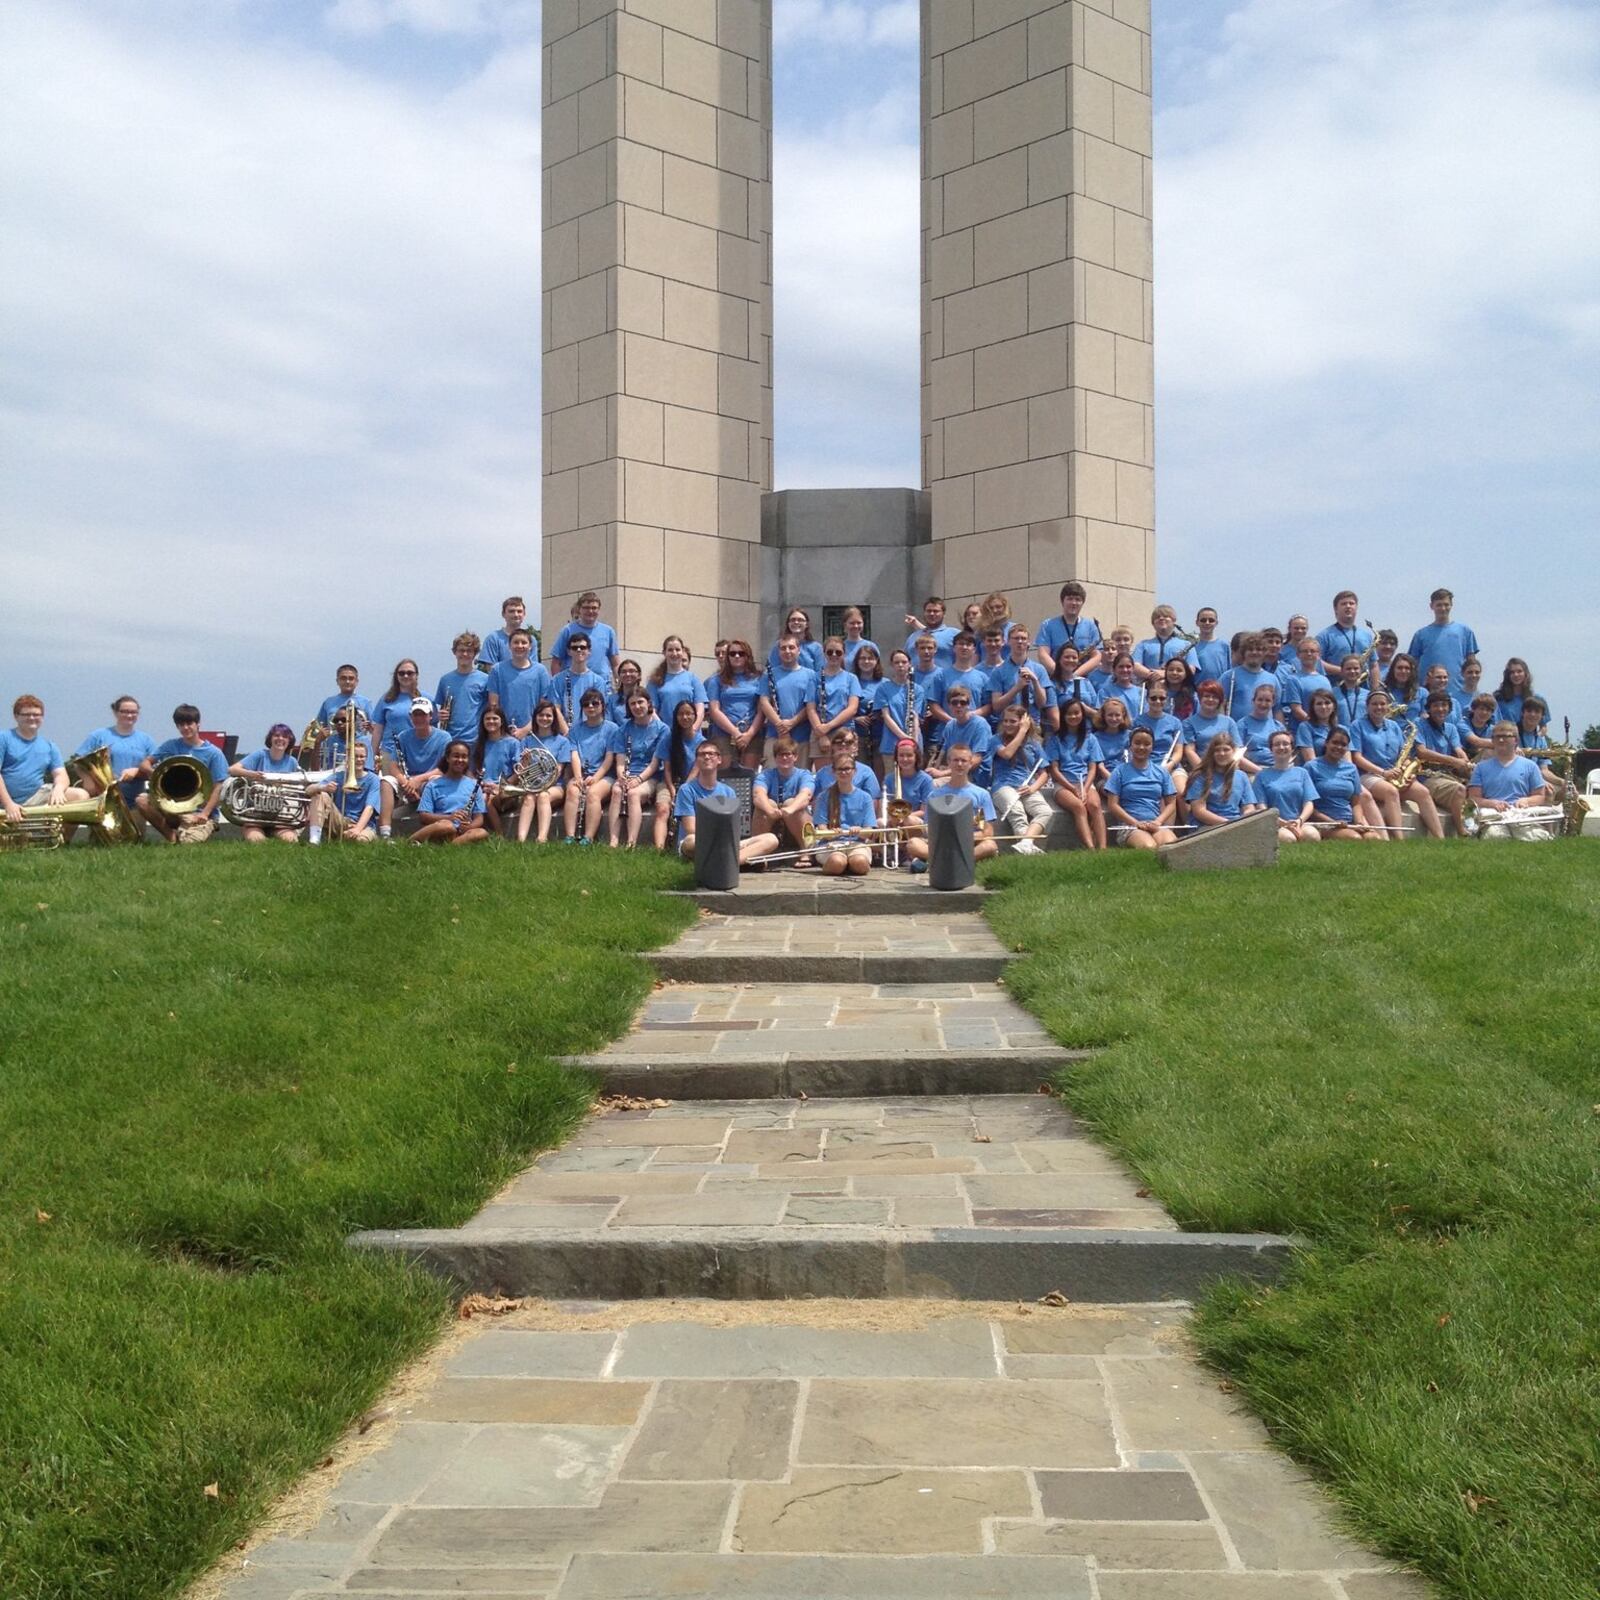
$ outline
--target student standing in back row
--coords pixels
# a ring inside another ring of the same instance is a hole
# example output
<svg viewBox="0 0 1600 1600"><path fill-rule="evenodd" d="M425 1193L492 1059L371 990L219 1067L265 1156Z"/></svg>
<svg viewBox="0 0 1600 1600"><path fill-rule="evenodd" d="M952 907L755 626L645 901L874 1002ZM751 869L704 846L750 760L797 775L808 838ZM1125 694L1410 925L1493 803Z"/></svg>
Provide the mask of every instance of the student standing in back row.
<svg viewBox="0 0 1600 1600"><path fill-rule="evenodd" d="M1452 620L1454 597L1450 589L1438 588L1429 597L1434 621L1414 634L1407 651L1414 659L1425 682L1429 669L1442 664L1448 671L1448 686L1453 696L1460 697L1462 690L1462 667L1467 657L1479 654L1478 641L1472 629Z"/></svg>

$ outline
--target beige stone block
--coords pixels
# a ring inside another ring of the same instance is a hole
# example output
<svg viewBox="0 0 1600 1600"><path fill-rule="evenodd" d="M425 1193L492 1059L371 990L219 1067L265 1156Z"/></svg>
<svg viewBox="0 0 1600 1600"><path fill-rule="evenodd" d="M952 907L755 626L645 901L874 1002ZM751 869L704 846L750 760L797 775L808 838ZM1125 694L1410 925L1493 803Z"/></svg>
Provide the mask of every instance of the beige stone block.
<svg viewBox="0 0 1600 1600"><path fill-rule="evenodd" d="M723 598L718 601L717 615L718 619L714 637L719 638L741 639L754 646L754 641L761 637L760 603L756 601L742 601Z"/></svg>
<svg viewBox="0 0 1600 1600"><path fill-rule="evenodd" d="M762 422L765 413L761 364L731 356L717 356L718 380L716 409L723 415L753 422Z"/></svg>
<svg viewBox="0 0 1600 1600"><path fill-rule="evenodd" d="M996 469L974 476L974 526L977 531L1018 527L1032 523L1054 520L1070 513L1068 457L1058 456Z"/></svg>
<svg viewBox="0 0 1600 1600"><path fill-rule="evenodd" d="M618 267L611 275L613 283L615 325L620 330L660 338L663 333L663 280L654 274Z"/></svg>
<svg viewBox="0 0 1600 1600"><path fill-rule="evenodd" d="M1086 540L1084 519L1063 517L1029 525L1028 533L1028 560L1026 575L1030 584L1040 590L1035 603L1028 602L1010 588L1014 614L1037 619L1059 611L1059 585L1070 577L1080 577L1086 569Z"/></svg>
<svg viewBox="0 0 1600 1600"><path fill-rule="evenodd" d="M1120 147L1135 151L1146 157L1153 155L1153 115L1151 98L1141 90L1115 85L1114 90L1114 142Z"/></svg>
<svg viewBox="0 0 1600 1600"><path fill-rule="evenodd" d="M578 219L578 258L579 276L602 271L623 263L623 207L613 204L585 214Z"/></svg>
<svg viewBox="0 0 1600 1600"><path fill-rule="evenodd" d="M1019 401L951 417L944 426L944 472L959 475L1026 460L1029 456L1028 417L1027 402Z"/></svg>
<svg viewBox="0 0 1600 1600"><path fill-rule="evenodd" d="M547 536L544 541L545 583L564 591L581 592L584 588L597 587L609 580L610 537L588 527L577 531Z"/></svg>
<svg viewBox="0 0 1600 1600"><path fill-rule="evenodd" d="M1029 398L1028 453L1030 460L1071 451L1075 442L1075 402L1071 389Z"/></svg>
<svg viewBox="0 0 1600 1600"><path fill-rule="evenodd" d="M751 240L728 233L718 233L718 287L723 293L740 297L747 302L762 299L768 279L766 269L766 248L761 241Z"/></svg>
<svg viewBox="0 0 1600 1600"><path fill-rule="evenodd" d="M634 334L623 335L623 360L624 392L635 397L711 412L717 411L717 359L716 354Z"/></svg>
<svg viewBox="0 0 1600 1600"><path fill-rule="evenodd" d="M739 174L751 180L766 181L770 176L770 156L769 137L761 121L731 112L719 110L716 114L717 130L717 164L721 169Z"/></svg>
<svg viewBox="0 0 1600 1600"><path fill-rule="evenodd" d="M746 60L741 56L677 31L667 31L664 40L662 84L665 88L743 115L746 110Z"/></svg>
<svg viewBox="0 0 1600 1600"><path fill-rule="evenodd" d="M1146 281L1143 285L1143 338L1148 344L1154 341L1154 305L1153 282Z"/></svg>
<svg viewBox="0 0 1600 1600"><path fill-rule="evenodd" d="M554 226L605 206L613 197L611 189L612 158L610 145L598 147L546 168L543 177L543 214Z"/></svg>
<svg viewBox="0 0 1600 1600"><path fill-rule="evenodd" d="M605 19L600 19L549 43L545 53L545 82L550 101L554 103L608 76L611 70L608 45L608 27Z"/></svg>
<svg viewBox="0 0 1600 1600"><path fill-rule="evenodd" d="M1141 589L1146 586L1145 530L1090 519L1087 524L1089 570L1097 581L1123 588Z"/></svg>
<svg viewBox="0 0 1600 1600"><path fill-rule="evenodd" d="M1153 347L1147 343L1116 336L1116 393L1122 398L1149 405L1154 402L1154 378Z"/></svg>
<svg viewBox="0 0 1600 1600"><path fill-rule="evenodd" d="M620 346L618 334L608 333L585 341L578 346L579 370L579 401L584 402L619 391L620 383Z"/></svg>
<svg viewBox="0 0 1600 1600"><path fill-rule="evenodd" d="M1083 14L1083 51L1082 64L1090 70L1129 88L1141 90L1145 87L1143 68L1143 51L1144 37L1139 30L1095 11L1085 10Z"/></svg>
<svg viewBox="0 0 1600 1600"><path fill-rule="evenodd" d="M1028 332L1036 332L1070 323L1074 318L1073 269L1070 261L1038 269L1028 274Z"/></svg>
<svg viewBox="0 0 1600 1600"><path fill-rule="evenodd" d="M718 30L718 0L622 0L626 10L702 40L716 43Z"/></svg>
<svg viewBox="0 0 1600 1600"><path fill-rule="evenodd" d="M960 230L1022 208L1028 203L1028 160L1026 150L1015 150L949 174L941 180L943 214L942 225L932 229L935 236Z"/></svg>
<svg viewBox="0 0 1600 1600"><path fill-rule="evenodd" d="M1116 335L1082 324L1075 324L1071 330L1070 347L1070 382L1075 389L1097 391L1109 395L1116 394Z"/></svg>
<svg viewBox="0 0 1600 1600"><path fill-rule="evenodd" d="M972 109L973 158L981 160L1062 132L1068 127L1066 74L1064 70L1036 77L978 101Z"/></svg>
<svg viewBox="0 0 1600 1600"><path fill-rule="evenodd" d="M575 221L557 226L543 227L541 258L541 274L544 288L548 291L561 284L573 281L580 275L580 234L579 223Z"/></svg>
<svg viewBox="0 0 1600 1600"><path fill-rule="evenodd" d="M974 352L974 403L979 408L1065 389L1069 380L1068 358L1069 338L1063 327L987 345Z"/></svg>
<svg viewBox="0 0 1600 1600"><path fill-rule="evenodd" d="M666 569L675 590L704 596L748 599L748 561L745 546L741 542L668 529L664 537Z"/></svg>
<svg viewBox="0 0 1600 1600"><path fill-rule="evenodd" d="M944 333L942 354L956 354L1019 336L1026 332L1028 317L1028 278L1020 276L952 295L935 304L935 310L942 312Z"/></svg>
<svg viewBox="0 0 1600 1600"><path fill-rule="evenodd" d="M541 144L542 162L546 168L577 155L579 149L578 110L578 97L570 96L543 108L541 119Z"/></svg>
<svg viewBox="0 0 1600 1600"><path fill-rule="evenodd" d="M947 112L1026 81L1029 72L1027 27L1024 22L975 39L969 44L956 47L943 54L943 110Z"/></svg>
<svg viewBox="0 0 1600 1600"><path fill-rule="evenodd" d="M974 401L974 355L969 352L930 362L932 416L941 419L972 410Z"/></svg>
<svg viewBox="0 0 1600 1600"><path fill-rule="evenodd" d="M974 230L968 229L930 241L928 281L931 293L940 297L972 288L974 284Z"/></svg>
<svg viewBox="0 0 1600 1600"><path fill-rule="evenodd" d="M625 260L631 268L714 290L718 284L718 235L714 230L642 208L628 207L625 216Z"/></svg>
<svg viewBox="0 0 1600 1600"><path fill-rule="evenodd" d="M1048 201L983 224L974 229L974 283L981 284L1013 276L1066 258L1068 251L1067 202L1064 198Z"/></svg>
<svg viewBox="0 0 1600 1600"><path fill-rule="evenodd" d="M1075 175L1079 169L1078 141L1073 133L1067 132L1048 137L1030 146L1026 151L1028 165L1027 196L1029 205L1036 205L1048 200L1072 194L1076 185Z"/></svg>
<svg viewBox="0 0 1600 1600"><path fill-rule="evenodd" d="M607 399L597 400L562 410L548 417L549 433L546 455L549 471L560 472L603 460L608 456Z"/></svg>
<svg viewBox="0 0 1600 1600"><path fill-rule="evenodd" d="M923 466L922 478L925 483L946 476L944 449L944 420L934 422L924 433L922 440Z"/></svg>
<svg viewBox="0 0 1600 1600"><path fill-rule="evenodd" d="M764 41L762 0L717 0L717 43L724 49L736 52L759 64L766 56L766 46Z"/></svg>
<svg viewBox="0 0 1600 1600"><path fill-rule="evenodd" d="M1100 266L1114 269L1116 265L1116 227L1117 211L1111 206L1081 194L1074 194L1067 199L1069 254L1073 259L1092 262Z"/></svg>
<svg viewBox="0 0 1600 1600"><path fill-rule="evenodd" d="M664 460L664 437L663 408L660 403L624 396L611 396L608 402L609 453L625 458L662 464Z"/></svg>
<svg viewBox="0 0 1600 1600"><path fill-rule="evenodd" d="M663 157L663 210L675 217L707 227L738 235L747 235L750 222L748 199L749 181L735 174L720 172L717 168L666 153Z"/></svg>
<svg viewBox="0 0 1600 1600"><path fill-rule="evenodd" d="M615 566L614 582L659 590L664 583L664 535L662 529L623 523L614 526Z"/></svg>
<svg viewBox="0 0 1600 1600"><path fill-rule="evenodd" d="M609 307L607 274L597 273L551 290L548 295L551 348L571 345L606 332L609 324Z"/></svg>
<svg viewBox="0 0 1600 1600"><path fill-rule="evenodd" d="M664 464L693 471L742 478L747 476L750 459L749 443L750 425L742 420L722 417L712 413L667 406L664 410Z"/></svg>
<svg viewBox="0 0 1600 1600"><path fill-rule="evenodd" d="M923 48L925 55L936 56L971 42L974 31L974 13L976 0L929 0L924 15L924 29Z"/></svg>
<svg viewBox="0 0 1600 1600"><path fill-rule="evenodd" d="M678 581L692 581L692 574L676 570L671 563L667 563L662 586L629 588L623 651L644 659L647 671L659 657L662 641L671 633L683 637L692 651L706 656L717 637L718 605L716 598L673 588Z"/></svg>
<svg viewBox="0 0 1600 1600"><path fill-rule="evenodd" d="M570 531L578 527L578 474L576 470L558 473L552 472L546 467L542 482L541 505L541 526L546 538L556 533Z"/></svg>
<svg viewBox="0 0 1600 1600"><path fill-rule="evenodd" d="M625 80L623 101L623 131L628 138L692 160L715 163L717 158L717 112L713 106L641 81Z"/></svg>
<svg viewBox="0 0 1600 1600"><path fill-rule="evenodd" d="M1153 275L1152 225L1149 219L1120 210L1115 212L1115 260L1112 264L1118 271L1143 279L1150 279Z"/></svg>
<svg viewBox="0 0 1600 1600"><path fill-rule="evenodd" d="M690 285L668 281L664 286L664 328L667 341L744 357L748 348L748 302Z"/></svg>
<svg viewBox="0 0 1600 1600"><path fill-rule="evenodd" d="M624 78L613 75L582 90L577 98L580 151L605 144L621 135L623 126L622 109Z"/></svg>
<svg viewBox="0 0 1600 1600"><path fill-rule="evenodd" d="M1151 10L1151 0L1113 0L1113 14L1117 20L1135 28L1147 35L1152 32Z"/></svg>
<svg viewBox="0 0 1600 1600"><path fill-rule="evenodd" d="M616 71L620 76L658 86L663 85L663 28L656 23L619 9L614 11L616 38Z"/></svg>
<svg viewBox="0 0 1600 1600"><path fill-rule="evenodd" d="M1139 214L1144 211L1144 160L1136 153L1090 134L1083 134L1083 192L1090 198Z"/></svg>
<svg viewBox="0 0 1600 1600"><path fill-rule="evenodd" d="M1145 338L1145 283L1139 279L1087 261L1082 268L1084 291L1084 319L1094 327L1136 339Z"/></svg>
<svg viewBox="0 0 1600 1600"><path fill-rule="evenodd" d="M1086 397L1087 448L1096 455L1108 456L1115 460L1150 465L1145 424L1147 407L1120 399L1113 395L1090 392Z"/></svg>
<svg viewBox="0 0 1600 1600"><path fill-rule="evenodd" d="M724 541L747 545L760 543L762 484L742 479L724 478L719 481L718 493L719 507L719 529ZM742 588L739 593L748 597Z"/></svg>
<svg viewBox="0 0 1600 1600"><path fill-rule="evenodd" d="M657 211L663 209L663 152L630 141L620 140L607 148L615 150L614 197L622 203Z"/></svg>
<svg viewBox="0 0 1600 1600"><path fill-rule="evenodd" d="M1118 462L1077 450L1072 456L1070 465L1071 509L1073 516L1112 522L1118 521Z"/></svg>
<svg viewBox="0 0 1600 1600"><path fill-rule="evenodd" d="M625 461L622 515L629 522L711 534L717 531L717 479L710 475L694 473L644 462Z"/></svg>
<svg viewBox="0 0 1600 1600"><path fill-rule="evenodd" d="M1078 8L1072 4L1064 4L1032 17L1027 21L1028 39L1027 59L1030 74L1038 75L1065 67L1080 59L1078 41L1081 30L1077 15Z"/></svg>
<svg viewBox="0 0 1600 1600"><path fill-rule="evenodd" d="M934 480L931 485L931 518L933 539L941 541L971 533L974 528L974 481L971 477L947 478ZM943 578L936 578L936 589L943 586Z"/></svg>
<svg viewBox="0 0 1600 1600"><path fill-rule="evenodd" d="M1117 86L1107 79L1078 66L1068 69L1069 126L1074 130L1087 133L1115 143L1115 98Z"/></svg>
<svg viewBox="0 0 1600 1600"><path fill-rule="evenodd" d="M620 520L622 499L622 463L613 458L578 468L579 482L579 524L581 528Z"/></svg>
<svg viewBox="0 0 1600 1600"><path fill-rule="evenodd" d="M579 0L544 0L542 22L542 40L547 47L556 40L575 30L581 23Z"/></svg>
<svg viewBox="0 0 1600 1600"><path fill-rule="evenodd" d="M971 164L974 158L974 112L970 104L929 120L927 131L927 174L935 178Z"/></svg>
<svg viewBox="0 0 1600 1600"><path fill-rule="evenodd" d="M1028 531L1026 527L1009 527L987 530L945 541L945 585L954 594L984 594L993 589L1000 576L1025 570L1028 554Z"/></svg>
<svg viewBox="0 0 1600 1600"><path fill-rule="evenodd" d="M578 403L578 352L575 344L545 352L541 365L541 384L544 411L548 414Z"/></svg>
<svg viewBox="0 0 1600 1600"><path fill-rule="evenodd" d="M1145 529L1153 529L1155 516L1154 473L1151 468L1127 462L1116 462L1116 522Z"/></svg>

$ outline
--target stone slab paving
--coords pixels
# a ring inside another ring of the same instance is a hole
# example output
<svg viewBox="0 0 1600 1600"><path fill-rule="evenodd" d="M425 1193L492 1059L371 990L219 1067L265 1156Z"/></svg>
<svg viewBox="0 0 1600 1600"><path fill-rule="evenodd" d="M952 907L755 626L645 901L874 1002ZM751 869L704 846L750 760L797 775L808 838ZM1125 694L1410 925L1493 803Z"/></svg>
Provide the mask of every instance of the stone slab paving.
<svg viewBox="0 0 1600 1600"><path fill-rule="evenodd" d="M546 1154L502 1191L462 1231L676 1228L681 1227L778 1228L807 1233L846 1225L891 1228L1089 1228L1174 1230L1174 1222L1111 1155L1083 1136L1056 1098L1036 1094L871 1100L683 1102L643 1111L613 1111L591 1117L561 1149Z"/></svg>
<svg viewBox="0 0 1600 1600"><path fill-rule="evenodd" d="M703 954L757 955L894 953L903 955L944 956L1003 953L983 916L971 911L954 913L778 917L755 917L707 912L672 945L674 955Z"/></svg>
<svg viewBox="0 0 1600 1600"><path fill-rule="evenodd" d="M977 1315L904 1319L899 1326L854 1328L847 1319L773 1309L764 1322L723 1325L684 1302L661 1320L637 1320L604 1307L570 1308L583 1331L559 1332L564 1308L541 1306L532 1327L486 1325L461 1340L328 1489L320 1514L229 1561L224 1600L305 1600L324 1595L549 1597L553 1600L663 1600L672 1595L784 1600L1418 1600L1429 1591L1342 1536L1318 1492L1269 1446L1260 1427L1187 1352L1183 1306L1043 1309L992 1307Z"/></svg>

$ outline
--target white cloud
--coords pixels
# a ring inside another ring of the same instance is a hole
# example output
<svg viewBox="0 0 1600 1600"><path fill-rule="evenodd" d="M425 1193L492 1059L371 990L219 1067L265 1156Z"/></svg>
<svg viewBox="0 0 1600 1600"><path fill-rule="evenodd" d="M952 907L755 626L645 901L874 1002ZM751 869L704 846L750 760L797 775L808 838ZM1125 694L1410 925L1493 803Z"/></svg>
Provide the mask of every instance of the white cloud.
<svg viewBox="0 0 1600 1600"><path fill-rule="evenodd" d="M524 37L535 29L538 13L536 0L335 0L326 13L326 25L334 32L364 39L391 29L403 29L426 36L463 35L469 36L496 35Z"/></svg>
<svg viewBox="0 0 1600 1600"><path fill-rule="evenodd" d="M862 45L900 47L916 47L920 37L919 7L914 0L887 0L879 5L856 0L774 0L773 24L775 49L799 43L818 43L834 46Z"/></svg>

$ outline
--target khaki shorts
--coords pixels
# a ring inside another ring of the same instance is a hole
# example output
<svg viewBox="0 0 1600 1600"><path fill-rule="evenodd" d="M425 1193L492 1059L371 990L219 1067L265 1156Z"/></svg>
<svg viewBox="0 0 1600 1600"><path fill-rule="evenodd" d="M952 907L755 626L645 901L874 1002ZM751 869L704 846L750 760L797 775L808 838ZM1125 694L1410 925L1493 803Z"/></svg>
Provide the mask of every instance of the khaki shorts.
<svg viewBox="0 0 1600 1600"><path fill-rule="evenodd" d="M1447 804L1456 799L1464 797L1466 792L1465 785L1458 779L1442 773L1422 773L1421 780L1435 801Z"/></svg>

